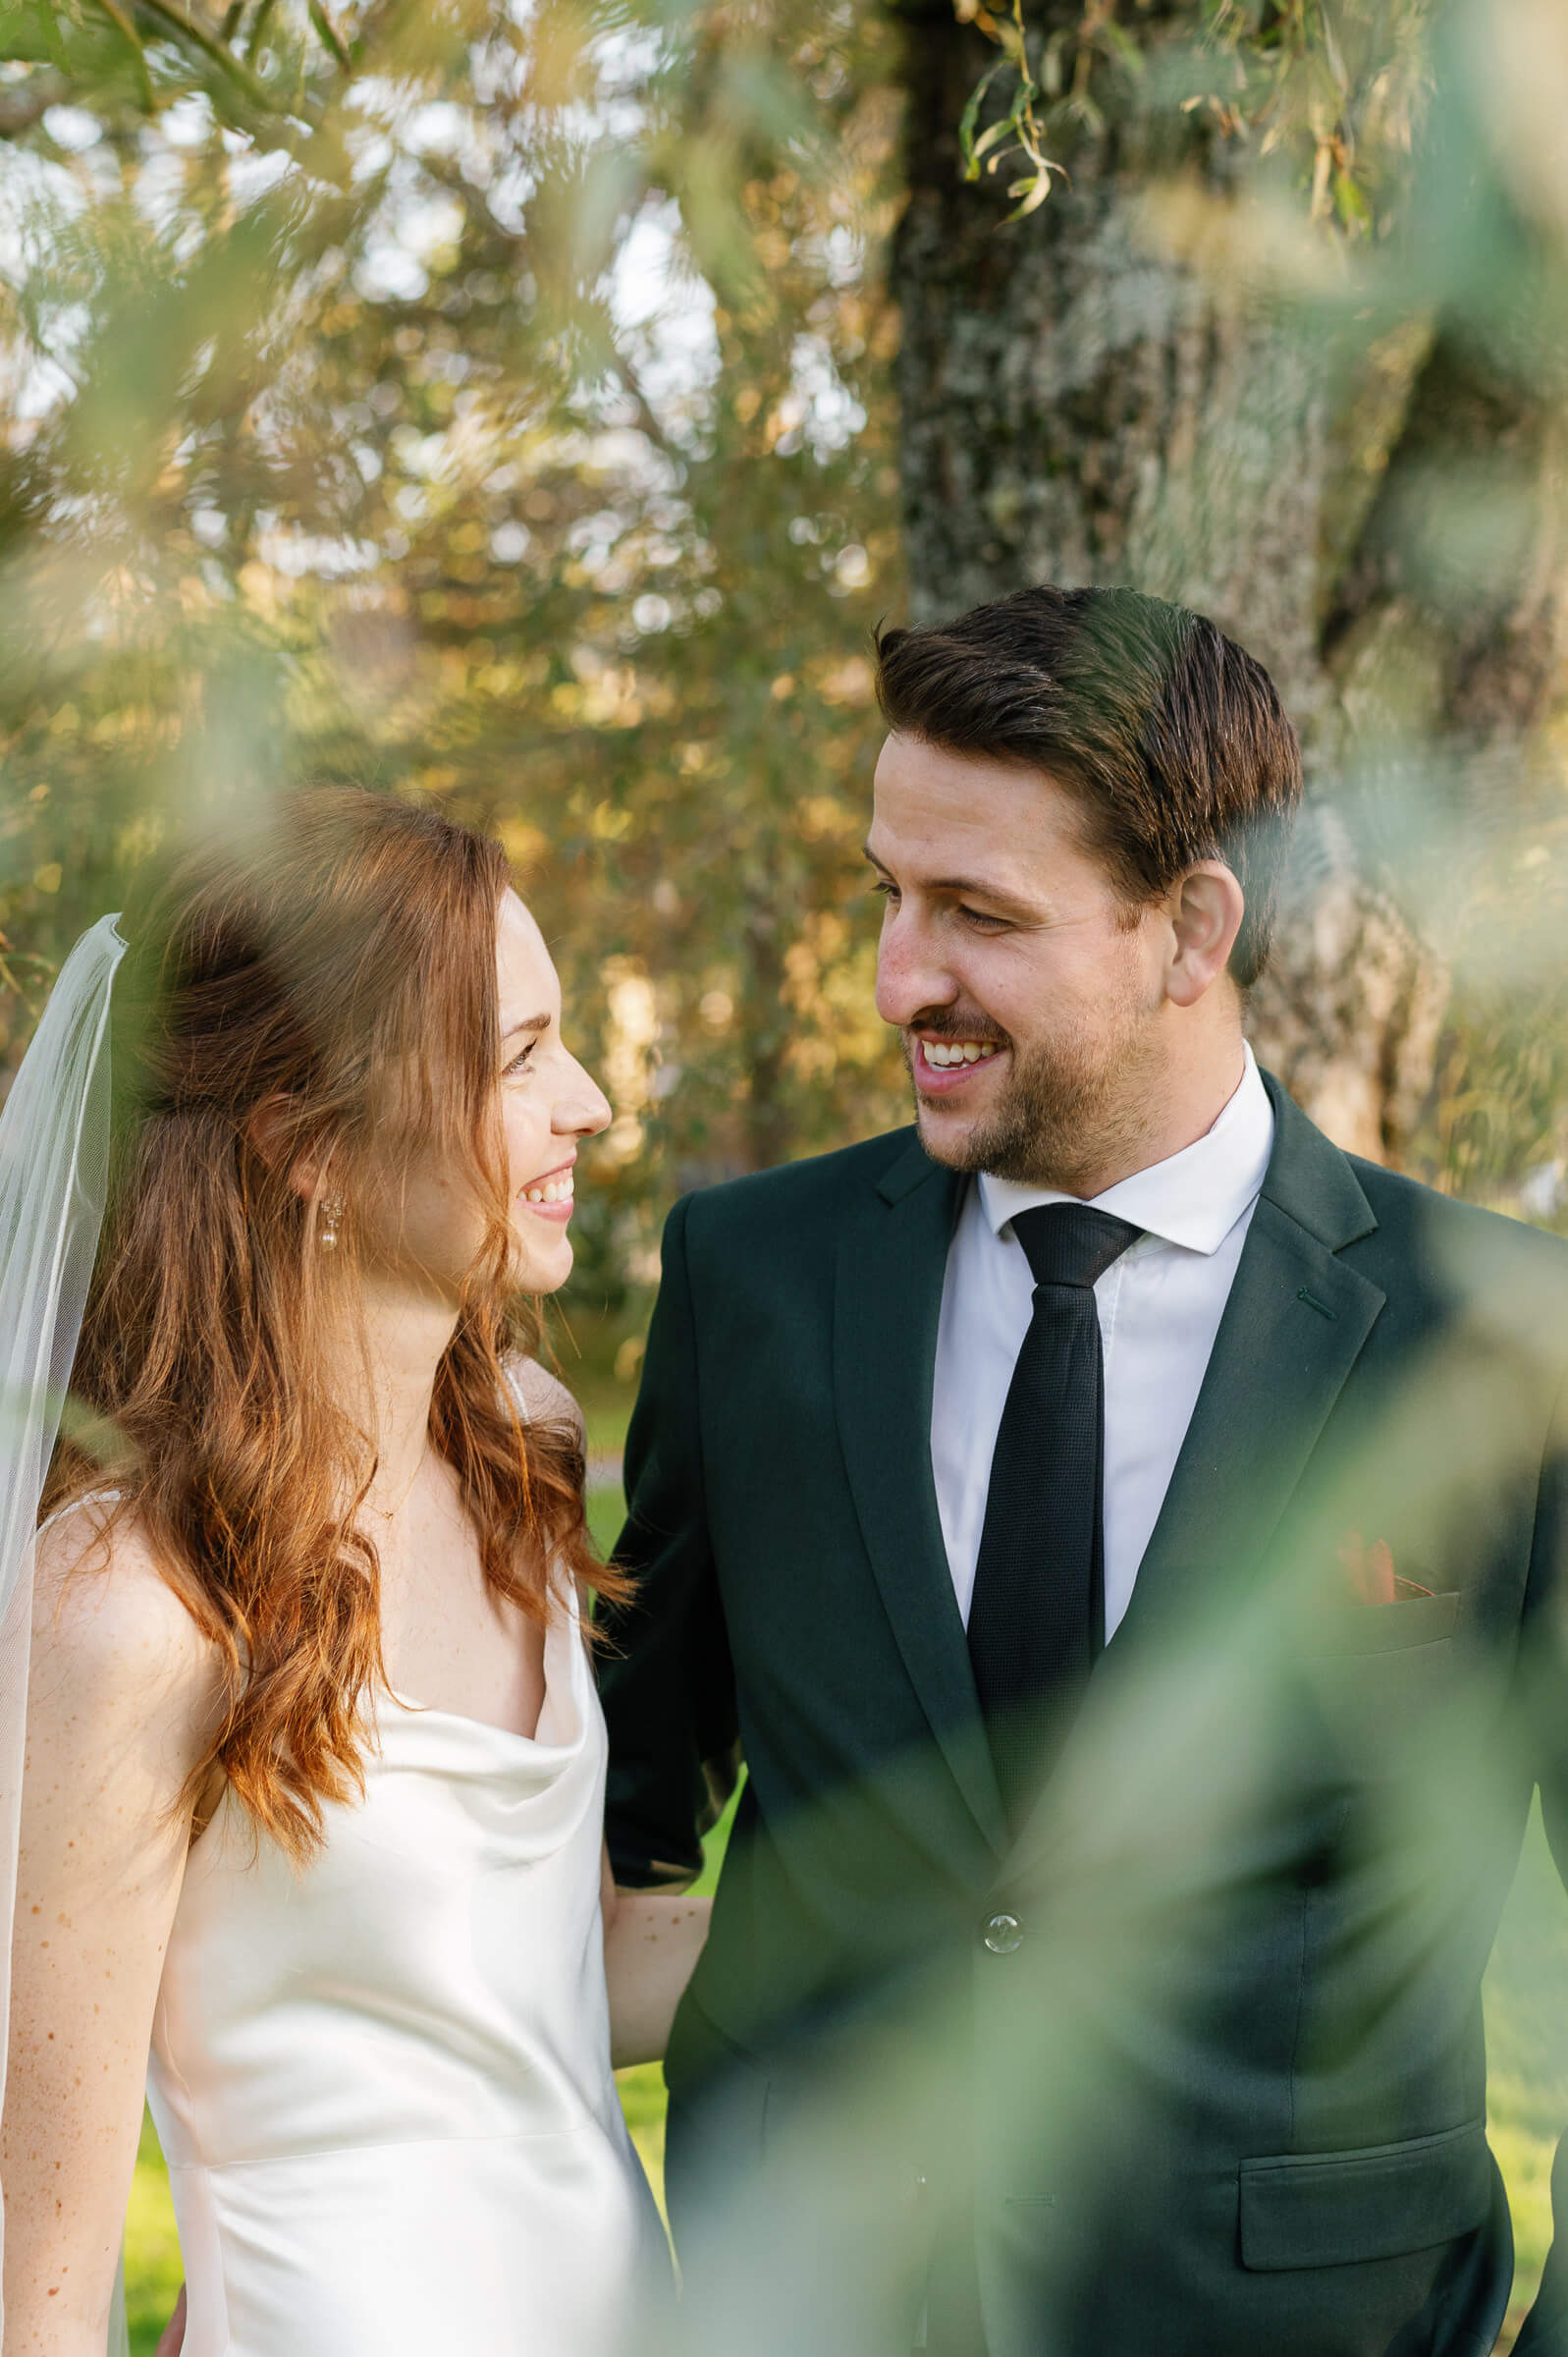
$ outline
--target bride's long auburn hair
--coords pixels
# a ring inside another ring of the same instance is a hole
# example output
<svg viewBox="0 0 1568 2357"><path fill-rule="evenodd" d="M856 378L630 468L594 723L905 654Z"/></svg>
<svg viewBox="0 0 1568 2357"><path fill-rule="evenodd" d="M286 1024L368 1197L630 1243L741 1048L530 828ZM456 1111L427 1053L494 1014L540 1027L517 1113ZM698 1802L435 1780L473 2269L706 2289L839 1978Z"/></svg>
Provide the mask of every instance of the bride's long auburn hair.
<svg viewBox="0 0 1568 2357"><path fill-rule="evenodd" d="M614 1598L625 1584L597 1561L583 1520L581 1446L575 1429L520 1420L505 1362L537 1347L540 1315L509 1280L510 1211L500 1143L496 924L510 871L497 842L389 795L333 787L295 793L238 851L190 855L128 912L111 1012L112 1138L108 1204L71 1385L81 1409L55 1453L43 1513L104 1486L102 1455L78 1438L95 1418L115 1436L115 1522L130 1516L222 1665L222 1713L188 1789L193 1799L218 1766L253 1823L301 1862L321 1841L323 1802L362 1792L366 1699L384 1679L377 1555L355 1518L374 1469L373 1446L321 1381L327 1340L353 1332L356 1199L393 1184L404 1156L433 1149L469 1174L485 1212L485 1233L433 1392L430 1443L455 1470L474 1522L487 1585L537 1623L549 1613L548 1564ZM323 1248L319 1206L289 1183L303 1158L345 1207L337 1248Z"/></svg>

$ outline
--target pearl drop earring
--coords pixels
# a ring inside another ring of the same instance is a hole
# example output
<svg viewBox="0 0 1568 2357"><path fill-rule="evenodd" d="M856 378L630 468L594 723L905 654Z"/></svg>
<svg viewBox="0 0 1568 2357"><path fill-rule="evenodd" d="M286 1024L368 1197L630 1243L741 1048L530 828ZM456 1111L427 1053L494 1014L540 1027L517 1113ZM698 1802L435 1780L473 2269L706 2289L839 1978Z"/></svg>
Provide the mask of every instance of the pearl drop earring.
<svg viewBox="0 0 1568 2357"><path fill-rule="evenodd" d="M321 1249L328 1251L337 1250L340 1240L340 1229L345 1211L344 1199L339 1195L334 1194L322 1197L320 1205L320 1222L318 1228L318 1242Z"/></svg>

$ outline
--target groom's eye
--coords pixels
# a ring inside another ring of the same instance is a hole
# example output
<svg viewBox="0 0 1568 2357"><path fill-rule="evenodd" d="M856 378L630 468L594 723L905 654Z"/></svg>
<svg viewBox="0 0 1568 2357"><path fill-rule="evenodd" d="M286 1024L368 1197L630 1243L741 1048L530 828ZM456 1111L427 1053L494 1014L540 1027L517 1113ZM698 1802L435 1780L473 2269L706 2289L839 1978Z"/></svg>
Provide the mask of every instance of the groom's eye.
<svg viewBox="0 0 1568 2357"><path fill-rule="evenodd" d="M975 909L965 904L959 904L958 915L972 925L984 930L1006 930L1007 919Z"/></svg>

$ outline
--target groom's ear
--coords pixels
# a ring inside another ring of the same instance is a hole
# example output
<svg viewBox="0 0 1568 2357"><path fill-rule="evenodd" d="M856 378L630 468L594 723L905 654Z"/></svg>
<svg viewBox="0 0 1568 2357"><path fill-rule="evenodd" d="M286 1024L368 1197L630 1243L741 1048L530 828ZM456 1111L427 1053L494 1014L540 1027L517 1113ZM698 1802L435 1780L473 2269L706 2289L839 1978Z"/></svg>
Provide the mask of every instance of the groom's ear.
<svg viewBox="0 0 1568 2357"><path fill-rule="evenodd" d="M1224 973L1245 913L1245 901L1241 886L1232 870L1220 861L1205 861L1185 872L1172 889L1167 902L1171 928L1171 951L1165 977L1166 998L1179 1007L1196 1005Z"/></svg>

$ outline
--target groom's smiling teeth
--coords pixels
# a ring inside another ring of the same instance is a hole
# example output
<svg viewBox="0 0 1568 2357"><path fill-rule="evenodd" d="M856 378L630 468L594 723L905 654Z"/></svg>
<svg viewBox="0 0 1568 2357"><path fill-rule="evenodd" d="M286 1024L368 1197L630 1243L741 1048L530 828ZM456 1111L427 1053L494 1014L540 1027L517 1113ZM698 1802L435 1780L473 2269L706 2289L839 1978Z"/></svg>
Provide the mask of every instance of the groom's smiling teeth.
<svg viewBox="0 0 1568 2357"><path fill-rule="evenodd" d="M1000 1043L993 1041L938 1041L922 1037L921 1044L926 1061L938 1069L974 1063L985 1060L996 1054Z"/></svg>
<svg viewBox="0 0 1568 2357"><path fill-rule="evenodd" d="M553 1203L574 1199L574 1186L572 1175L568 1175L533 1184L524 1190L523 1199L530 1203Z"/></svg>

